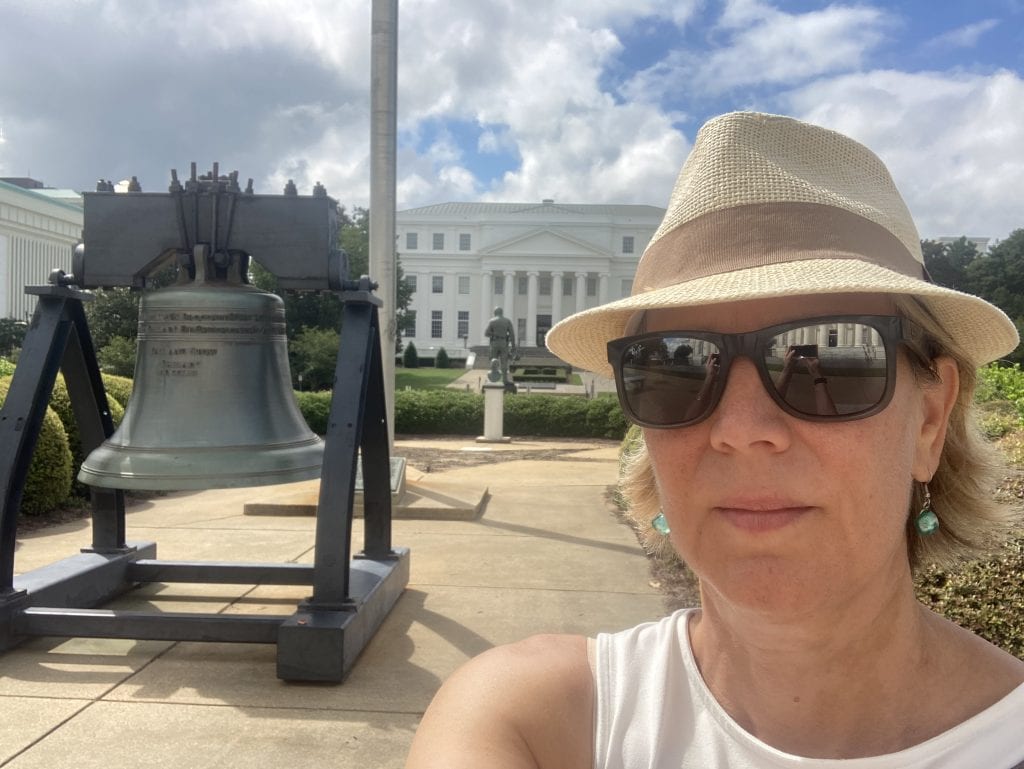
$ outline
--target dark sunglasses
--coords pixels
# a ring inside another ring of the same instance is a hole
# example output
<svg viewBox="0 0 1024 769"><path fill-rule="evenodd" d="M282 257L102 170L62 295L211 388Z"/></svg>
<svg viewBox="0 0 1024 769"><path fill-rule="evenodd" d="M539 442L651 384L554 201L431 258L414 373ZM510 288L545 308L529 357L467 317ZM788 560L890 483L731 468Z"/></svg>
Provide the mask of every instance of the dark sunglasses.
<svg viewBox="0 0 1024 769"><path fill-rule="evenodd" d="M610 341L607 346L609 361L613 368L620 402L628 420L645 427L668 428L693 425L707 418L717 406L725 387L730 367L739 355L754 362L767 392L783 411L793 416L810 421L844 421L866 418L886 408L894 391L898 347L916 327L900 317L852 315L801 319L750 332L730 334L701 331L659 331Z"/></svg>

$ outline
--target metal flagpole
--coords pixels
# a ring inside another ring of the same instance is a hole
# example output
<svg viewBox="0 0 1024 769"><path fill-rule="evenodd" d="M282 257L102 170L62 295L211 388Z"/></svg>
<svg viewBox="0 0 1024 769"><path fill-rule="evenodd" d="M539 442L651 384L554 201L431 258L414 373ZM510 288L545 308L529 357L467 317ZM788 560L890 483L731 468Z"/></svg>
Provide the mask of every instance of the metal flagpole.
<svg viewBox="0 0 1024 769"><path fill-rule="evenodd" d="M376 292L383 304L380 311L381 346L389 440L391 448L394 443L394 361L397 330L396 311L397 287L395 228L396 184L397 27L398 21L398 0L373 0L371 22L371 161L369 259L370 277L380 285Z"/></svg>

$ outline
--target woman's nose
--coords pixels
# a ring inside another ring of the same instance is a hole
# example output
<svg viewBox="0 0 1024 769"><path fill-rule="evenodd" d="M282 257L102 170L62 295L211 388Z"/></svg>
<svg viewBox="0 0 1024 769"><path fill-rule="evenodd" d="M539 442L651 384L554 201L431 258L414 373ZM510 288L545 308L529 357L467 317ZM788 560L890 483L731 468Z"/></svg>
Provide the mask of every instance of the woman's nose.
<svg viewBox="0 0 1024 769"><path fill-rule="evenodd" d="M713 448L725 452L755 450L782 451L789 447L791 439L789 418L775 402L766 390L754 363L746 358L742 357L735 360L730 368L723 393L717 407L710 417L711 423L710 439Z"/></svg>

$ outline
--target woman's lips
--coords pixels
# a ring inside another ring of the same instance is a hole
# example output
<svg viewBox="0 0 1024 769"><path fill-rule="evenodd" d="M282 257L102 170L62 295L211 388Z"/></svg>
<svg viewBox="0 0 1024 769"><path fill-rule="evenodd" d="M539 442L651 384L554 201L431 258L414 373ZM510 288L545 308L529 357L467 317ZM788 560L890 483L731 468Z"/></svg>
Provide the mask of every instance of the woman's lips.
<svg viewBox="0 0 1024 769"><path fill-rule="evenodd" d="M715 507L714 511L720 515L731 524L746 531L757 532L764 532L773 531L787 526L810 512L813 507L790 503L782 504L763 504L757 503L731 504Z"/></svg>

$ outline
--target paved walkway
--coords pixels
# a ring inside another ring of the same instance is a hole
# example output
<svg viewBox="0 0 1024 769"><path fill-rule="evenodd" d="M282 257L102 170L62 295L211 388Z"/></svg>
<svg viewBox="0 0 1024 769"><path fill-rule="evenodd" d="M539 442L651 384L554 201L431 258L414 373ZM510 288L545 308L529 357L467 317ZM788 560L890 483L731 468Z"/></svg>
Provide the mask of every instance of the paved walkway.
<svg viewBox="0 0 1024 769"><path fill-rule="evenodd" d="M408 588L341 686L284 683L275 677L275 646L76 639L37 639L0 657L0 766L21 769L153 767L239 769L294 766L372 769L401 768L416 725L439 684L461 663L489 647L540 632L593 633L625 627L662 614L662 598L649 585L648 566L631 531L617 522L604 496L616 473L615 443L599 442L565 444L572 456L545 462L517 460L428 474L423 480L490 488L490 499L476 521L395 520L394 543L411 548L412 577ZM243 505L269 492L268 488L175 493L133 507L128 516L129 539L156 541L161 559L286 562L312 560L314 520L303 516L244 516ZM309 588L153 584L118 602L119 606L157 610L289 613ZM19 572L49 564L88 544L87 523L80 522L21 537L16 565ZM481 446L468 439L397 443L441 449L479 451ZM554 448L559 442L519 441L499 449L505 461L517 451ZM361 521L355 522L354 542L361 542Z"/></svg>

